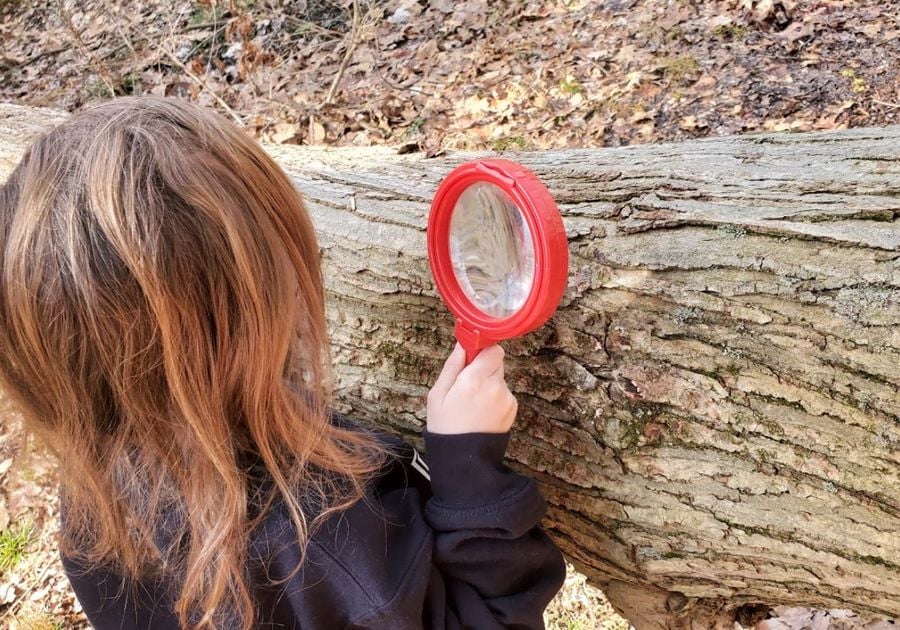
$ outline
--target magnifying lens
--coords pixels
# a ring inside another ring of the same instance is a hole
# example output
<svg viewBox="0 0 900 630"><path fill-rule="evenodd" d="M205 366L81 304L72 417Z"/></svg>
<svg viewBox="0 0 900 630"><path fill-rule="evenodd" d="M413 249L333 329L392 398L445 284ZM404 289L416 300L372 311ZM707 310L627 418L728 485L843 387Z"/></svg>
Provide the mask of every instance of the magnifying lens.
<svg viewBox="0 0 900 630"><path fill-rule="evenodd" d="M503 340L523 335L543 325L555 311L565 288L568 271L568 243L560 213L548 190L533 173L521 165L505 160L492 159L465 163L451 171L438 187L431 206L427 231L430 266L438 292L456 320L455 335L465 350L467 363L471 362L481 349Z"/></svg>

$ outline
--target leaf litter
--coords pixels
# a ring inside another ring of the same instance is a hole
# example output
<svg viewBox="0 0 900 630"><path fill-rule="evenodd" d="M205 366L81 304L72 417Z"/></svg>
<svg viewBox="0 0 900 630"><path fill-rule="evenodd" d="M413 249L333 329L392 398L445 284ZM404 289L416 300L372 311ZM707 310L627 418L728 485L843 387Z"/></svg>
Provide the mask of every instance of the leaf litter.
<svg viewBox="0 0 900 630"><path fill-rule="evenodd" d="M431 152L455 149L533 149L609 146L761 131L801 131L900 123L900 5L869 0L711 0L706 2L633 0L580 1L395 0L387 1L239 1L61 2L57 11L40 2L0 1L0 36L3 42L0 99L72 110L114 95L155 94L189 97L229 113L257 138L276 143L357 145L414 143Z"/></svg>

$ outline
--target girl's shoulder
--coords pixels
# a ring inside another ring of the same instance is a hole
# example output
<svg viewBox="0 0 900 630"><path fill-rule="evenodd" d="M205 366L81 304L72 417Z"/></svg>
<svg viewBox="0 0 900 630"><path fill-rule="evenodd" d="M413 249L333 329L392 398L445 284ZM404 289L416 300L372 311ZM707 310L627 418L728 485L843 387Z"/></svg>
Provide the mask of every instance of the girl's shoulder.
<svg viewBox="0 0 900 630"><path fill-rule="evenodd" d="M388 454L385 465L381 472L372 479L372 490L378 496L394 489L411 488L417 490L422 504L431 496L430 475L426 461L419 449L402 437L376 428L343 414L334 412L331 417L334 424L348 430L362 431L374 436Z"/></svg>
<svg viewBox="0 0 900 630"><path fill-rule="evenodd" d="M374 429L346 416L334 414L332 421L346 429L373 433L389 453L385 465L366 485L364 498L343 510L330 514L312 533L305 555L301 554L292 522L285 512L271 511L255 537L255 564L259 569L256 587L271 595L273 620L314 619L314 627L344 627L375 610L386 609L411 584L426 584L429 575L432 533L424 517L424 504L430 494L427 477L423 474L418 451L401 437ZM422 610L404 611L419 620ZM339 594L340 606L335 606L333 594ZM401 622L397 627L414 627Z"/></svg>

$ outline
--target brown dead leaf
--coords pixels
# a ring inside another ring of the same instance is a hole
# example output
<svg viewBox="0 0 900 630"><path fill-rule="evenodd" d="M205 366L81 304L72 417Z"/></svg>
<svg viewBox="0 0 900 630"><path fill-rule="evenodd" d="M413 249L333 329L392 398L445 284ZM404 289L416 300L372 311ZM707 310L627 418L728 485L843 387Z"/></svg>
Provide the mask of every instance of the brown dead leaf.
<svg viewBox="0 0 900 630"><path fill-rule="evenodd" d="M457 112L462 115L478 116L487 112L490 111L490 104L488 99L477 95L472 95L460 102L457 106Z"/></svg>
<svg viewBox="0 0 900 630"><path fill-rule="evenodd" d="M657 23L662 28L668 30L688 20L692 15L693 11L689 3L675 3L670 4L664 16Z"/></svg>
<svg viewBox="0 0 900 630"><path fill-rule="evenodd" d="M698 120L696 116L690 115L682 118L679 122L679 127L684 130L689 130L702 129L708 126L705 122Z"/></svg>
<svg viewBox="0 0 900 630"><path fill-rule="evenodd" d="M16 586L12 583L0 584L0 605L5 605L14 602L16 598Z"/></svg>
<svg viewBox="0 0 900 630"><path fill-rule="evenodd" d="M714 17L708 21L708 26L711 30L715 30L720 28L729 26L734 23L733 19L730 15L726 14L722 14Z"/></svg>
<svg viewBox="0 0 900 630"><path fill-rule="evenodd" d="M196 57L188 64L188 68L194 75L201 76L205 74L205 65L202 59Z"/></svg>
<svg viewBox="0 0 900 630"><path fill-rule="evenodd" d="M815 32L815 25L810 22L794 22L778 34L779 38L792 42L796 41L803 38L812 36Z"/></svg>
<svg viewBox="0 0 900 630"><path fill-rule="evenodd" d="M454 0L430 0L429 4L430 8L436 9L442 13L447 14L453 13L454 9Z"/></svg>
<svg viewBox="0 0 900 630"><path fill-rule="evenodd" d="M793 0L741 0L740 5L743 9L753 15L756 20L760 22L764 22L771 19L779 20L789 16L794 4Z"/></svg>
<svg viewBox="0 0 900 630"><path fill-rule="evenodd" d="M650 120L655 116L656 112L655 110L648 110L638 109L629 119L629 123L634 124Z"/></svg>
<svg viewBox="0 0 900 630"><path fill-rule="evenodd" d="M705 75L698 80L694 85L694 88L700 90L713 87L718 83L715 77L711 75Z"/></svg>
<svg viewBox="0 0 900 630"><path fill-rule="evenodd" d="M615 61L626 64L634 59L637 51L636 47L630 44L625 44L619 48L614 58Z"/></svg>
<svg viewBox="0 0 900 630"><path fill-rule="evenodd" d="M298 125L285 122L281 122L274 125L271 140L275 143L282 144L294 139L299 131Z"/></svg>
<svg viewBox="0 0 900 630"><path fill-rule="evenodd" d="M418 142L411 142L401 145L397 150L397 154L402 155L414 153L419 152L421 148Z"/></svg>
<svg viewBox="0 0 900 630"><path fill-rule="evenodd" d="M791 131L803 126L804 123L800 121L794 121L782 119L777 119L773 120L764 121L763 128L768 131L778 132Z"/></svg>
<svg viewBox="0 0 900 630"><path fill-rule="evenodd" d="M863 25L859 30L867 36L874 39L876 38L884 31L885 25L883 22L879 21L878 22L874 22Z"/></svg>

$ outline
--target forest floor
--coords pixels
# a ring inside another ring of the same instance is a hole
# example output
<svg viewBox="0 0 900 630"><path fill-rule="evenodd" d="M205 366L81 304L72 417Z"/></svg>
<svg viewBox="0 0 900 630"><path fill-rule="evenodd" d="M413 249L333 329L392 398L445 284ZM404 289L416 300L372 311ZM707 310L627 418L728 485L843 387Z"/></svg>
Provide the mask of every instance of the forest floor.
<svg viewBox="0 0 900 630"><path fill-rule="evenodd" d="M73 110L117 94L186 95L224 111L259 138L279 143L395 144L432 153L449 149L534 149L617 145L759 131L799 131L900 123L900 2L877 0L706 0L504 1L402 0L233 0L57 1L0 0L0 100Z"/></svg>
<svg viewBox="0 0 900 630"><path fill-rule="evenodd" d="M216 108L261 140L274 143L364 145L387 144L432 156L448 150L513 150L611 146L760 131L797 131L900 124L900 2L877 0L610 0L504 1L470 0L236 0L224 1L0 0L0 100L73 111L111 97L148 94L187 97ZM52 463L41 451L23 442L11 411L0 412L0 626L33 630L86 627L56 558L57 484ZM597 591L571 570L564 590L546 613L550 630L628 629ZM850 612L779 608L760 629L894 628L882 622L860 620Z"/></svg>

